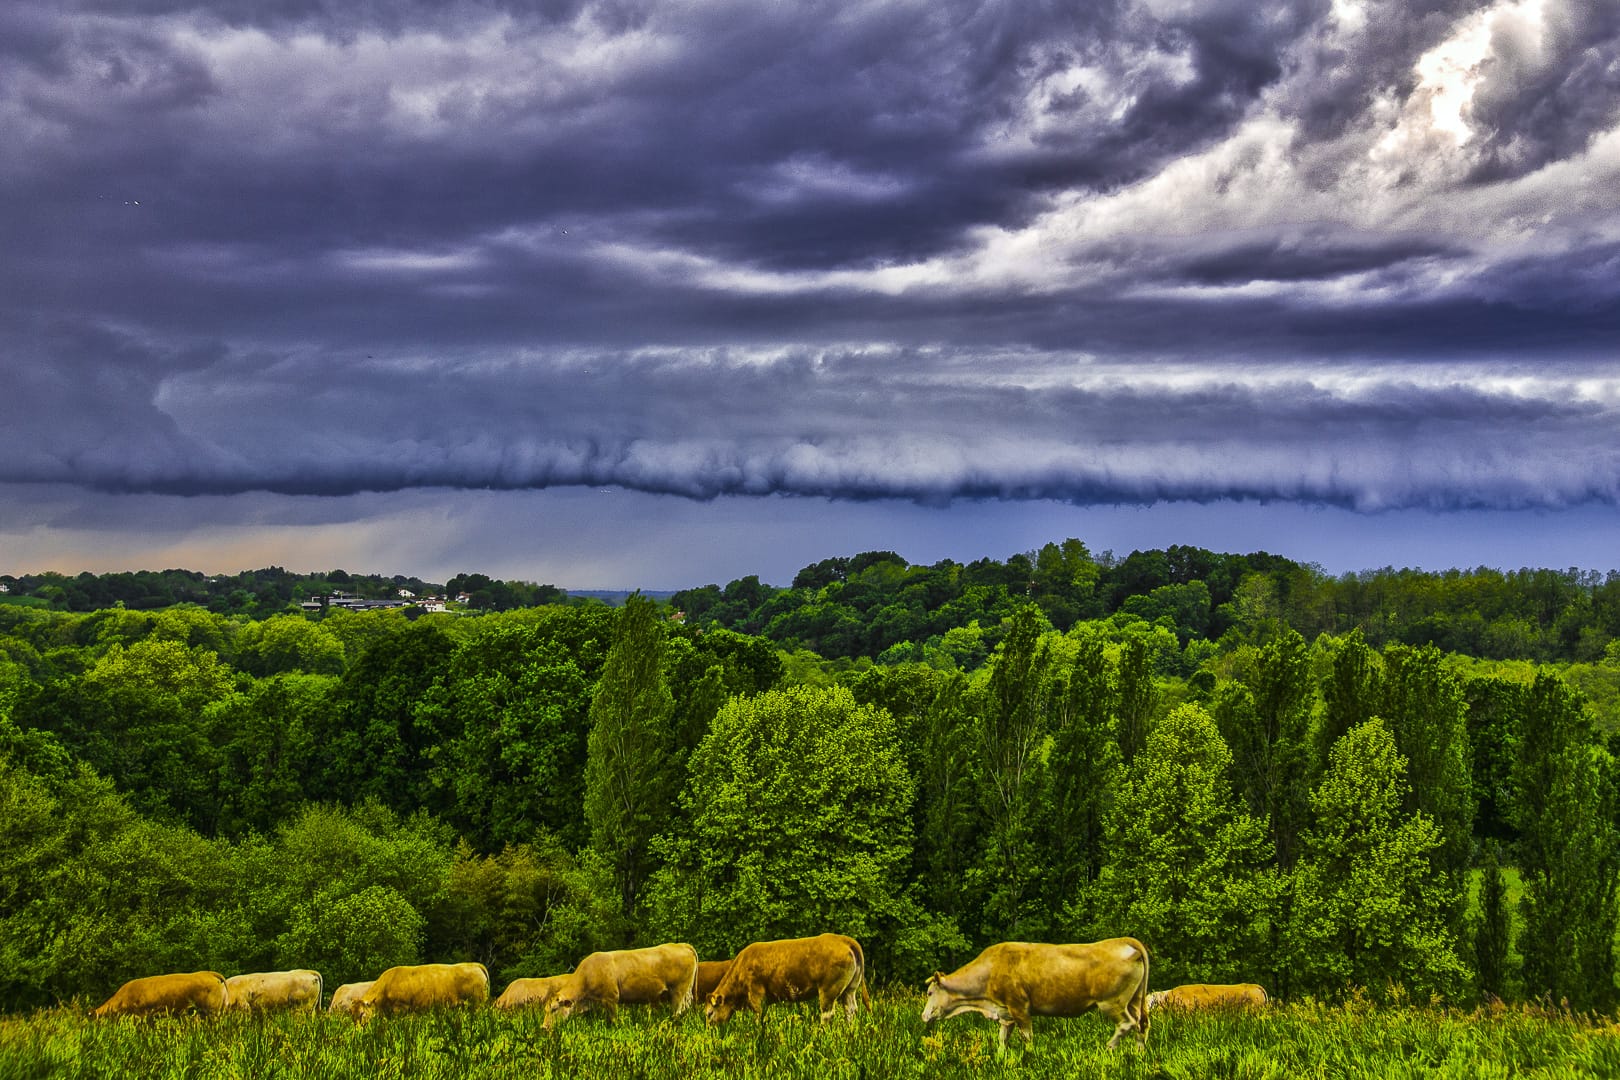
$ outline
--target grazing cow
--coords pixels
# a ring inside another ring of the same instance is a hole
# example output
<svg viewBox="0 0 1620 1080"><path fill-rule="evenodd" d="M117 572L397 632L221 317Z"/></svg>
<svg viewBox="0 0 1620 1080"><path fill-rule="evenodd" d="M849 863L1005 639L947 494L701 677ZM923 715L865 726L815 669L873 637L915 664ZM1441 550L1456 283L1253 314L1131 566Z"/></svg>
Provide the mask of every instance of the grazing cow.
<svg viewBox="0 0 1620 1080"><path fill-rule="evenodd" d="M229 1009L247 1011L266 1011L276 1009L306 1009L312 1013L318 1010L323 994L323 981L319 972L307 969L289 971L242 974L226 979Z"/></svg>
<svg viewBox="0 0 1620 1080"><path fill-rule="evenodd" d="M209 1015L222 1011L228 1000L225 977L214 971L200 971L191 973L165 974L134 979L125 983L104 1003L90 1014L96 1018L111 1017L123 1015L140 1016L195 1011L200 1014Z"/></svg>
<svg viewBox="0 0 1620 1080"><path fill-rule="evenodd" d="M864 953L858 942L849 936L828 933L816 937L751 943L740 951L709 998L705 1016L708 1024L725 1023L739 1007L762 1013L764 1004L771 1001L788 1002L818 1000L824 1022L834 1015L836 1003L843 1003L847 1015L853 1018L857 1009L857 993L870 1009L870 998L866 988Z"/></svg>
<svg viewBox="0 0 1620 1080"><path fill-rule="evenodd" d="M1177 1011L1233 1011L1264 1008L1270 1000L1263 986L1252 983L1238 984L1187 984L1167 990L1150 993L1147 998L1147 1008L1150 1013L1161 1007Z"/></svg>
<svg viewBox="0 0 1620 1080"><path fill-rule="evenodd" d="M731 959L712 961L701 961L698 965L694 989L694 1001L706 1003L723 978L733 961Z"/></svg>
<svg viewBox="0 0 1620 1080"><path fill-rule="evenodd" d="M355 1015L357 1005L361 998L373 985L375 981L366 981L340 985L334 993L329 1008L329 1012L345 1015Z"/></svg>
<svg viewBox="0 0 1620 1080"><path fill-rule="evenodd" d="M480 962L396 966L385 971L360 998L353 1009L356 1019L365 1022L378 1013L385 1015L463 1004L481 1004L489 998L489 978L487 970Z"/></svg>
<svg viewBox="0 0 1620 1080"><path fill-rule="evenodd" d="M494 1008L506 1011L535 1007L545 1007L569 978L568 974L540 978L521 978L513 980L493 1004Z"/></svg>
<svg viewBox="0 0 1620 1080"><path fill-rule="evenodd" d="M594 1009L604 1012L610 1021L615 1020L619 1004L654 1004L668 1000L674 1016L678 1017L691 1005L698 961L695 949L686 943L670 943L642 949L595 952L584 958L573 973L563 977L564 981L547 1003L545 1025L548 1029L571 1016Z"/></svg>
<svg viewBox="0 0 1620 1080"><path fill-rule="evenodd" d="M1000 1022L1000 1047L1005 1048L1010 1030L1016 1025L1028 1046L1033 1042L1031 1015L1078 1016L1095 1007L1117 1025L1108 1046L1112 1049L1124 1033L1134 1030L1140 1043L1145 1046L1149 1023L1146 1001L1149 963L1146 948L1134 938L1115 938L1096 943L1055 945L1012 942L991 945L972 961L949 975L937 972L927 980L927 999L922 1016L924 1024L970 1011Z"/></svg>

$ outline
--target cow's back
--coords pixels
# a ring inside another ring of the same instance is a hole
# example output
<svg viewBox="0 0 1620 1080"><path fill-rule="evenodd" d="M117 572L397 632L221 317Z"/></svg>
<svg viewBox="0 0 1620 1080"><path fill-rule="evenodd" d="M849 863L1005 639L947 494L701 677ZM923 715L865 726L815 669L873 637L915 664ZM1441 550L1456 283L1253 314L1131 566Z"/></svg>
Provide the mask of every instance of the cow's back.
<svg viewBox="0 0 1620 1080"><path fill-rule="evenodd" d="M108 1017L124 1015L139 1016L192 1010L207 1016L222 1011L229 1001L225 978L215 971L201 971L150 976L129 980L91 1014L97 1017Z"/></svg>
<svg viewBox="0 0 1620 1080"><path fill-rule="evenodd" d="M361 1015L425 1010L440 1006L481 1003L488 1000L489 979L487 969L480 963L402 965L386 970L362 997L358 1010Z"/></svg>
<svg viewBox="0 0 1620 1080"><path fill-rule="evenodd" d="M512 980L492 1006L503 1011L545 1006L569 978L568 974L536 978L521 978Z"/></svg>
<svg viewBox="0 0 1620 1080"><path fill-rule="evenodd" d="M752 943L739 952L732 962L716 991L734 1002L746 997L750 988L759 987L770 1000L793 1002L816 999L824 987L837 983L846 984L862 973L863 958L858 941L845 935L824 934L816 937Z"/></svg>
<svg viewBox="0 0 1620 1080"><path fill-rule="evenodd" d="M1262 986L1252 983L1237 984L1186 984L1164 991L1158 1007L1176 1010L1190 1011L1199 1010L1232 1010L1262 1008L1269 1002L1269 996Z"/></svg>
<svg viewBox="0 0 1620 1080"><path fill-rule="evenodd" d="M1047 1015L1078 1015L1099 1002L1131 998L1146 982L1146 949L1133 938L1117 938L1095 943L1058 945L1012 942L990 946L980 957L989 964L988 990L993 1001L1026 1000L1031 1012Z"/></svg>
<svg viewBox="0 0 1620 1080"><path fill-rule="evenodd" d="M323 981L320 973L311 969L300 969L289 971L253 973L234 976L226 980L229 1008L244 1010L262 1010L307 1008L313 1011L318 1009L323 993Z"/></svg>

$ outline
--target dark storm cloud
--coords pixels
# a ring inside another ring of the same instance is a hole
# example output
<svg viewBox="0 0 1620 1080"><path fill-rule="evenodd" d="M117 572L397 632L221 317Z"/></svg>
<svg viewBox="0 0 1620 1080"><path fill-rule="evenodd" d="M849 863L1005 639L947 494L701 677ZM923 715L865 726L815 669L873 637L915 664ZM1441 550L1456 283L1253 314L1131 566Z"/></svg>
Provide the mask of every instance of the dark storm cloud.
<svg viewBox="0 0 1620 1080"><path fill-rule="evenodd" d="M0 483L73 485L104 492L345 494L409 489L613 485L698 498L779 493L862 499L1047 498L1092 502L1247 497L1373 507L1556 506L1617 499L1620 390L1610 373L1620 330L1620 235L1615 234L1616 15L1573 3L1343 1L821 5L572 3L149 3L14 7L0 13L0 189L0 352L12 414L0 432Z"/></svg>
<svg viewBox="0 0 1620 1080"><path fill-rule="evenodd" d="M1482 180L1516 177L1585 150L1594 136L1613 126L1620 115L1620 6L1581 0L1544 0L1552 33L1534 34L1525 25L1509 23L1495 29L1493 56L1481 65L1481 84L1472 101L1471 118L1490 133L1476 177Z"/></svg>

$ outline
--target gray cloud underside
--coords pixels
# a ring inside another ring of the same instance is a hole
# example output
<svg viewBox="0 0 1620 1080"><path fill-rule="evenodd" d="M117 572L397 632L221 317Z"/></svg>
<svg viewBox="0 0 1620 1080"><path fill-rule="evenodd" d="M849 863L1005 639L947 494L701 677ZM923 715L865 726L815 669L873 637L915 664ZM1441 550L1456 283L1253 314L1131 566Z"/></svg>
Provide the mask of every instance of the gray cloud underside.
<svg viewBox="0 0 1620 1080"><path fill-rule="evenodd" d="M71 484L102 491L343 493L427 486L617 485L676 494L784 493L859 498L1051 497L1086 502L1252 497L1376 508L1557 506L1620 501L1620 8L1571 0L831 5L577 3L80 3L0 8L0 214L0 364L9 398L0 432L0 482Z"/></svg>

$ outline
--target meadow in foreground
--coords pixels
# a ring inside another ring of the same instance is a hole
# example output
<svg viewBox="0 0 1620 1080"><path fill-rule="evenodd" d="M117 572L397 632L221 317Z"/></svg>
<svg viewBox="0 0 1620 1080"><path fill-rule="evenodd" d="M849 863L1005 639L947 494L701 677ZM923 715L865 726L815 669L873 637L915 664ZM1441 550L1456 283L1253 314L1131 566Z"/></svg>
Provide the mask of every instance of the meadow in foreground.
<svg viewBox="0 0 1620 1080"><path fill-rule="evenodd" d="M885 991L854 1024L819 1025L808 1008L771 1007L763 1019L743 1015L725 1027L707 1029L696 1012L674 1022L661 1012L626 1008L615 1025L587 1016L546 1034L538 1014L506 1016L487 1009L378 1020L365 1027L328 1015L89 1021L82 1013L60 1008L0 1021L0 1080L29 1077L256 1078L291 1077L506 1078L643 1077L655 1080L706 1077L838 1080L889 1077L1088 1077L1265 1078L1355 1077L1558 1078L1620 1076L1620 1026L1608 1020L1514 1008L1498 1012L1297 1004L1250 1016L1156 1016L1146 1053L1131 1044L1111 1052L1103 1048L1111 1026L1094 1014L1071 1020L1036 1019L1036 1045L997 1056L994 1024L971 1016L923 1027L920 995Z"/></svg>

